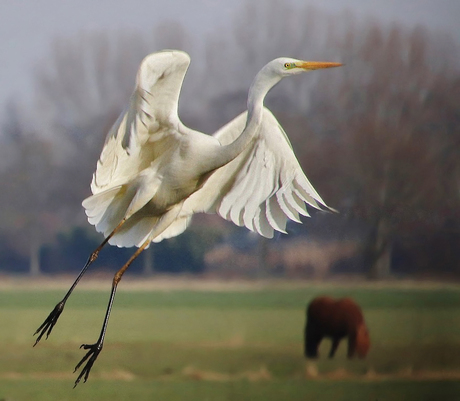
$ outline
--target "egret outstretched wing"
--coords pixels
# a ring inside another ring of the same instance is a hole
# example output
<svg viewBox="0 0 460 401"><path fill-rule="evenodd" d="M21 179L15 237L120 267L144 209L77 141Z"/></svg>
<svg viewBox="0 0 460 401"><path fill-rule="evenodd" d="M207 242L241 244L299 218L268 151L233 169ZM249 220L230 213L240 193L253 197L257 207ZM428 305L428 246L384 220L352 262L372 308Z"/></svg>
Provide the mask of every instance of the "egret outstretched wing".
<svg viewBox="0 0 460 401"><path fill-rule="evenodd" d="M264 108L260 127L251 144L231 162L215 171L208 179L201 189L190 196L184 203L182 214L203 212L216 212L224 218L240 226L244 226L266 237L272 238L274 230L285 232L287 219L299 222L299 214L308 215L305 203L317 209L326 206L303 172L294 154L290 143L283 129L270 111ZM238 137L244 128L247 117L246 111L218 131L213 135L224 145L230 143Z"/></svg>
<svg viewBox="0 0 460 401"><path fill-rule="evenodd" d="M107 235L113 230L125 215L129 207L132 215L150 200L161 183L161 177L151 173L157 166L179 147L182 139L190 130L180 122L177 111L179 94L184 77L190 62L189 55L180 51L165 51L150 55L144 59L139 69L134 90L127 108L120 116L108 134L91 184L92 195L83 202L90 223L95 225L97 230ZM149 185L141 185L142 172L149 167Z"/></svg>
<svg viewBox="0 0 460 401"><path fill-rule="evenodd" d="M108 134L98 162L91 186L91 191L95 194L127 182L133 178L167 149L175 147L180 139L180 131L183 127L179 120L177 110L180 91L184 77L190 62L190 58L186 53L179 51L165 51L150 55L144 59L139 69L136 81L136 86L125 111L121 114Z"/></svg>

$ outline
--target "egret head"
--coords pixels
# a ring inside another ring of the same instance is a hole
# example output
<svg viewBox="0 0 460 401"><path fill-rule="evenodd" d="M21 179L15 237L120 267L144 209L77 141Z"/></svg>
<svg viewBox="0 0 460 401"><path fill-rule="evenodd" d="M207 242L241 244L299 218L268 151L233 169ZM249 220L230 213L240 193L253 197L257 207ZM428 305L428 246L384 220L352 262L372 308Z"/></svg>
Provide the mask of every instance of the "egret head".
<svg viewBox="0 0 460 401"><path fill-rule="evenodd" d="M341 66L341 63L333 62L320 62L306 61L283 57L271 61L262 68L256 76L250 89L248 99L248 110L251 111L256 104L260 104L269 90L275 86L282 78L313 70L336 67Z"/></svg>
<svg viewBox="0 0 460 401"><path fill-rule="evenodd" d="M306 61L289 58L281 57L283 58L278 58L267 64L267 66L275 73L283 77L298 74L309 71L320 69L338 67L343 65L341 63L333 62L326 62Z"/></svg>

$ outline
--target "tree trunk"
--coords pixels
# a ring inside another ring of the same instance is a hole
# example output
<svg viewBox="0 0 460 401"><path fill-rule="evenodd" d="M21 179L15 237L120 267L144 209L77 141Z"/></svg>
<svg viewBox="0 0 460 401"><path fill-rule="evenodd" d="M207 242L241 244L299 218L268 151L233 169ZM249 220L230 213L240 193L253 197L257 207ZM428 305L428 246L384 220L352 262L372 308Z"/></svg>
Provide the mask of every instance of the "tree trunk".
<svg viewBox="0 0 460 401"><path fill-rule="evenodd" d="M390 237L390 228L388 223L384 218L380 218L375 229L375 234L371 236L371 243L369 247L369 275L371 279L380 279L389 278L391 271L391 267L392 245Z"/></svg>
<svg viewBox="0 0 460 401"><path fill-rule="evenodd" d="M34 277L38 276L41 274L40 263L40 243L39 239L34 236L31 238L30 245L30 249L29 270L29 274Z"/></svg>
<svg viewBox="0 0 460 401"><path fill-rule="evenodd" d="M154 258L153 243L151 243L149 247L143 252L143 271L144 275L148 276L149 275L153 275L154 271Z"/></svg>
<svg viewBox="0 0 460 401"><path fill-rule="evenodd" d="M389 277L391 272L391 262L392 248L391 243L385 243L384 247L377 257L378 257L374 263L374 265L372 268L374 272L374 279L384 279Z"/></svg>
<svg viewBox="0 0 460 401"><path fill-rule="evenodd" d="M266 277L269 270L268 253L268 249L269 239L260 236L258 240L257 253L258 264L257 269L257 275L260 279Z"/></svg>

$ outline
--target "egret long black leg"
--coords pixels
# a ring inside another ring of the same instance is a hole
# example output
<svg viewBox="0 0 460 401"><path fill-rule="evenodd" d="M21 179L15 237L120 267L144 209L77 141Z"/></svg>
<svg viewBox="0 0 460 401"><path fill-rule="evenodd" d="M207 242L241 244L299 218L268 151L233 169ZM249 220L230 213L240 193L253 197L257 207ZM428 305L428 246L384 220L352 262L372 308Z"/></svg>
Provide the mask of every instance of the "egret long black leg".
<svg viewBox="0 0 460 401"><path fill-rule="evenodd" d="M86 382L92 367L102 349L109 319L115 297L117 286L124 273L135 259L136 259L149 244L152 241L149 239L144 242L125 264L122 268L118 270L113 279L111 292L107 308L100 335L96 343L94 344L83 344L79 347L89 351L76 366L74 372L76 372L85 361L86 363L76 380L74 385L74 389L83 377L84 382Z"/></svg>
<svg viewBox="0 0 460 401"><path fill-rule="evenodd" d="M35 342L33 346L37 345L37 344L42 338L46 332L46 339L48 338L52 331L56 323L64 308L65 304L67 300L82 277L88 268L97 258L100 251L113 236L121 227L125 221L124 218L117 226L91 254L83 268L68 291L64 297L54 308L46 319L41 325L35 332L34 335L40 333Z"/></svg>

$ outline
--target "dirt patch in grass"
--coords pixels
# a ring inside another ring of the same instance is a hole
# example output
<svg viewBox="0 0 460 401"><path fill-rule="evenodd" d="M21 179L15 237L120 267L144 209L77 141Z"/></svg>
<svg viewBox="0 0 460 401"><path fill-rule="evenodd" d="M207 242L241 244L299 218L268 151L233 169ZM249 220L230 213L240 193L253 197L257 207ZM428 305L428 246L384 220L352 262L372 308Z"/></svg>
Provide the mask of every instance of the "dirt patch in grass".
<svg viewBox="0 0 460 401"><path fill-rule="evenodd" d="M418 381L456 381L460 380L460 370L450 371L411 371L409 368L393 374L383 374L370 370L364 374L358 374L348 371L342 367L334 371L325 373L319 373L313 365L308 365L305 371L304 377L306 380L325 381L358 381L375 382L393 380ZM191 366L186 366L178 375L171 372L166 372L161 375L150 379L173 381L192 380L210 382L220 382L241 381L246 380L251 382L268 381L276 379L266 366L262 366L258 369L232 373L221 372L201 369ZM76 374L69 372L38 372L30 373L8 372L4 372L0 374L0 379L15 381L32 380L67 380L72 381L76 379ZM110 381L124 381L129 382L137 379L136 375L126 370L117 369L112 371L95 372L91 374L91 379Z"/></svg>
<svg viewBox="0 0 460 401"><path fill-rule="evenodd" d="M272 379L272 376L268 370L265 366L261 366L259 370L251 371L246 371L238 373L231 374L227 373L222 373L213 371L198 369L192 366L187 366L189 367L184 368L181 374L187 378L195 380L212 381L225 381L248 380L253 382Z"/></svg>
<svg viewBox="0 0 460 401"><path fill-rule="evenodd" d="M304 378L311 380L329 380L333 381L344 380L357 380L372 381L394 380L401 379L411 381L430 381L453 380L460 380L460 370L433 371L429 370L419 370L415 371L410 368L406 368L394 373L380 373L370 368L365 374L359 374L349 371L344 368L339 368L331 372L319 373L317 366L313 363L306 363Z"/></svg>
<svg viewBox="0 0 460 401"><path fill-rule="evenodd" d="M78 373L66 372L36 372L30 373L8 372L4 372L0 374L0 379L15 380L44 380L48 379L63 380L75 380ZM97 373L91 373L91 378L95 378L110 381L131 381L135 379L135 375L128 371L118 369L118 370L109 371L105 371Z"/></svg>

